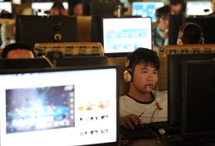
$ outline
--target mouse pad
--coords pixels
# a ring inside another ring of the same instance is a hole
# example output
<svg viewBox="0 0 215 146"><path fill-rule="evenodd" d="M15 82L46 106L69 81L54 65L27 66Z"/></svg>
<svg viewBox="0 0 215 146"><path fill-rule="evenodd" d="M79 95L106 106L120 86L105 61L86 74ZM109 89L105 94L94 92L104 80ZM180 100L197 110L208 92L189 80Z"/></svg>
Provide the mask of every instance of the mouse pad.
<svg viewBox="0 0 215 146"><path fill-rule="evenodd" d="M124 139L130 140L133 139L148 139L156 137L150 132L150 130L146 127L143 129L138 129L138 130L136 129L132 130L124 128L125 127L120 126L120 133ZM153 132L158 136L159 136L159 134L154 132L153 130Z"/></svg>

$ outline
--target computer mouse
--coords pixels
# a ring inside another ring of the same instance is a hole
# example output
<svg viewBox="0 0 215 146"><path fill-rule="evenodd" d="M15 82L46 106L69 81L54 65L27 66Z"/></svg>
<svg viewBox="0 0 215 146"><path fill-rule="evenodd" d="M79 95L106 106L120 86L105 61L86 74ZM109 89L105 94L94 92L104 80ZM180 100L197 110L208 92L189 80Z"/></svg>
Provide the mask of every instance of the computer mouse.
<svg viewBox="0 0 215 146"><path fill-rule="evenodd" d="M143 124L137 124L139 125L134 125L134 130L144 130L144 128L145 128Z"/></svg>

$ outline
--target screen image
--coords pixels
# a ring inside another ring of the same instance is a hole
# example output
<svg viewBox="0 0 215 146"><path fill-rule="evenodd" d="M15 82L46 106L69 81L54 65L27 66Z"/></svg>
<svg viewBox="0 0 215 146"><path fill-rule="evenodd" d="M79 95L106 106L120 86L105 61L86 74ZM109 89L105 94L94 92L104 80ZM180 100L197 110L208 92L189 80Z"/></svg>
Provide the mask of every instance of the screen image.
<svg viewBox="0 0 215 146"><path fill-rule="evenodd" d="M56 128L69 127L74 127L74 85L67 85L69 86L47 87L32 88L12 89L6 90L6 105L7 107L6 112L7 122L7 133L25 132L28 131L43 130Z"/></svg>
<svg viewBox="0 0 215 146"><path fill-rule="evenodd" d="M209 14L213 12L211 6L211 2L209 1L197 1L199 2L195 1L188 1L186 5L186 14L189 15L205 15ZM205 13L207 12L204 12L204 9L209 9L209 12Z"/></svg>
<svg viewBox="0 0 215 146"><path fill-rule="evenodd" d="M33 2L32 5L33 15L46 15L45 12L45 11L49 11L54 3L52 2ZM63 5L65 9L69 9L67 8L69 7L67 2L63 2ZM40 11L40 12L37 11L41 10Z"/></svg>
<svg viewBox="0 0 215 146"><path fill-rule="evenodd" d="M10 12L8 13L12 13L12 6L11 2L0 2L0 12L4 10Z"/></svg>
<svg viewBox="0 0 215 146"><path fill-rule="evenodd" d="M117 105L117 69L114 67L106 67L108 68L66 70L49 71L30 73L18 73L0 74L0 80L5 83L0 85L0 105L0 135L1 139L0 144L2 146L15 146L18 144L24 146L33 146L44 145L59 146L82 145L89 145L113 143L117 143L117 122L118 118ZM103 78L108 75L111 78Z"/></svg>
<svg viewBox="0 0 215 146"><path fill-rule="evenodd" d="M132 15L134 16L138 16L147 17L147 16L152 18L152 22L156 22L156 17L155 12L156 14L156 9L157 9L164 6L164 3L162 2L133 2L132 5Z"/></svg>
<svg viewBox="0 0 215 146"><path fill-rule="evenodd" d="M149 18L104 18L103 21L103 39L104 53L127 53L132 52L136 49L140 47L151 49L152 45L151 22L151 18L147 17Z"/></svg>

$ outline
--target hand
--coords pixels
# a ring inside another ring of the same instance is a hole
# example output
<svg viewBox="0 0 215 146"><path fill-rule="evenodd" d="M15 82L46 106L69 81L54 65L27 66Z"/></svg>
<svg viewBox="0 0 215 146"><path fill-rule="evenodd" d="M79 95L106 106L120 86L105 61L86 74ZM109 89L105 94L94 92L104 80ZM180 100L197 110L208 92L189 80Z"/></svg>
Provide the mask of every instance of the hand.
<svg viewBox="0 0 215 146"><path fill-rule="evenodd" d="M142 124L142 120L136 115L135 114L131 114L124 117L121 117L120 120L120 126L122 126L128 129L134 129L134 125L137 125Z"/></svg>

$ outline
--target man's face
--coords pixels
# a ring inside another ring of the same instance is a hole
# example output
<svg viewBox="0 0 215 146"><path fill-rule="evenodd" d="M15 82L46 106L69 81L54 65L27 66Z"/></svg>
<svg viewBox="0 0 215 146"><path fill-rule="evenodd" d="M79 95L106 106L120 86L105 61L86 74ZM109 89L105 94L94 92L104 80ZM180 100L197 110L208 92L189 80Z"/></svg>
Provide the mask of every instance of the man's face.
<svg viewBox="0 0 215 146"><path fill-rule="evenodd" d="M73 14L77 16L82 16L83 14L83 5L81 4L77 4L73 9Z"/></svg>
<svg viewBox="0 0 215 146"><path fill-rule="evenodd" d="M160 30L161 28L164 32L167 28L168 30L169 25L169 21L168 16L162 16L159 20L159 26L161 27Z"/></svg>
<svg viewBox="0 0 215 146"><path fill-rule="evenodd" d="M143 63L141 63L137 65L136 66L133 73L133 79L132 83L135 89L139 92L145 93L150 92L151 92L155 85L158 79L158 74L157 69L153 67L150 65L145 66Z"/></svg>
<svg viewBox="0 0 215 146"><path fill-rule="evenodd" d="M15 49L17 50L12 50L8 52L7 57L8 59L23 58L34 58L34 56L32 52L32 51L27 50L23 49Z"/></svg>
<svg viewBox="0 0 215 146"><path fill-rule="evenodd" d="M172 5L171 4L171 9L174 13L175 14L179 14L179 12L180 12L182 8L182 4L178 3L180 4Z"/></svg>

